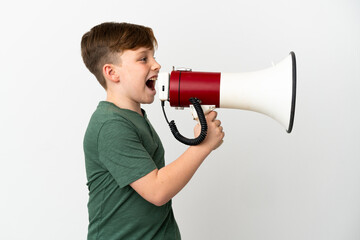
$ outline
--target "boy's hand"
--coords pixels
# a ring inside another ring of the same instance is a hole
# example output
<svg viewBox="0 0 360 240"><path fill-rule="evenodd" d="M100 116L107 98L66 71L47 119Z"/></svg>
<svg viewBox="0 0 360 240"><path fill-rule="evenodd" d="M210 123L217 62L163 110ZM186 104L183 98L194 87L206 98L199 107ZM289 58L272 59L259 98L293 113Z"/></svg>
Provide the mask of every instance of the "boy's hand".
<svg viewBox="0 0 360 240"><path fill-rule="evenodd" d="M211 150L215 150L217 148L222 144L224 136L223 128L221 125L221 121L216 119L217 115L217 111L213 111L205 115L208 127L206 139L199 145L205 146L208 146ZM200 133L201 131L201 127L200 124L197 124L194 129L194 134L196 138Z"/></svg>

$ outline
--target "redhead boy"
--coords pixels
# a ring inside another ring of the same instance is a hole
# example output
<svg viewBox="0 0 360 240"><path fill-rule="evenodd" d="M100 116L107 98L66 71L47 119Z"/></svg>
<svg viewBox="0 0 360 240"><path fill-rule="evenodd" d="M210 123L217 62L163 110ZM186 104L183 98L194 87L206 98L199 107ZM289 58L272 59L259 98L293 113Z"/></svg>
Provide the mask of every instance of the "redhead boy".
<svg viewBox="0 0 360 240"><path fill-rule="evenodd" d="M165 166L163 145L144 112L140 105L153 103L156 92L155 82L161 67L154 57L154 52L157 42L150 28L133 24L108 22L96 26L82 36L81 51L85 65L96 77L107 93L106 101L101 101L98 105L90 120L84 139L84 150L89 193L88 211L89 215L88 239L102 239L106 240L119 239L162 239L166 240L181 239L178 227L175 220L171 204L171 200L189 181L206 157L221 144L224 135L220 121L216 119L217 112L212 112L206 116L208 127L207 138L199 145L190 147L177 159ZM200 129L198 124L194 129L195 135L199 135Z"/></svg>

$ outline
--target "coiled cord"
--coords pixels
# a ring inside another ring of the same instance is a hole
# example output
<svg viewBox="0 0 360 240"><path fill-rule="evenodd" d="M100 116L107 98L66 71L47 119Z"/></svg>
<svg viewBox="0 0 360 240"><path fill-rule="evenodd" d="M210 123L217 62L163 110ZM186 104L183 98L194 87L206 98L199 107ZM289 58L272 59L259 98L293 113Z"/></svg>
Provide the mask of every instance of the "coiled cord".
<svg viewBox="0 0 360 240"><path fill-rule="evenodd" d="M201 131L199 136L193 139L191 139L187 138L180 134L178 130L174 121L169 122L166 116L164 108L164 101L162 101L162 107L164 115L166 120L169 125L171 131L175 138L182 143L191 146L200 144L206 137L207 133L207 124L205 116L200 104L200 100L196 98L190 98L189 100L190 102L194 107L197 113L201 127Z"/></svg>

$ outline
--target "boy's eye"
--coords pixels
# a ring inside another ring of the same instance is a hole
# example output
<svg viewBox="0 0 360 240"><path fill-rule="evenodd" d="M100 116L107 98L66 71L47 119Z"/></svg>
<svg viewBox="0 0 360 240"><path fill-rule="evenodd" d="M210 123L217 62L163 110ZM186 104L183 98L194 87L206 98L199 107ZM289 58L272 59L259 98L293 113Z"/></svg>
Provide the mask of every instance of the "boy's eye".
<svg viewBox="0 0 360 240"><path fill-rule="evenodd" d="M147 61L147 57L143 57L145 58L141 58L140 61L146 62Z"/></svg>

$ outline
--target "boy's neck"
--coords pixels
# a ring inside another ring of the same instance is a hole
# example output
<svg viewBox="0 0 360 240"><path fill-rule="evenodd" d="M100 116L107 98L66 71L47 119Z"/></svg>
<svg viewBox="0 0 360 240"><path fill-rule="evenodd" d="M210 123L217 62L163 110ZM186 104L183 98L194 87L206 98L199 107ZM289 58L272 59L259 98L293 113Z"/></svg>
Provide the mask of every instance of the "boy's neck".
<svg viewBox="0 0 360 240"><path fill-rule="evenodd" d="M143 116L143 114L141 110L141 105L138 103L131 103L123 100L119 98L115 98L108 94L106 100L106 101L110 102L114 104L118 107L123 109L127 109L138 113L142 116Z"/></svg>

